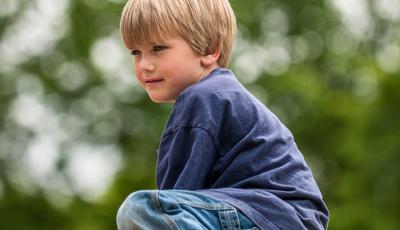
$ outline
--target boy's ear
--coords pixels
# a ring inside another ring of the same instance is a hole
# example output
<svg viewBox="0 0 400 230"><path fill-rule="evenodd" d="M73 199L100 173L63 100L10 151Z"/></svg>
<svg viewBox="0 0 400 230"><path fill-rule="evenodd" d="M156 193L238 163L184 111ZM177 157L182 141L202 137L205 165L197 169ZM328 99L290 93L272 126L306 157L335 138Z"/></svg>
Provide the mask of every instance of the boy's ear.
<svg viewBox="0 0 400 230"><path fill-rule="evenodd" d="M201 57L201 64L205 67L207 67L216 63L217 63L221 53L221 49L216 49L215 52L205 55Z"/></svg>

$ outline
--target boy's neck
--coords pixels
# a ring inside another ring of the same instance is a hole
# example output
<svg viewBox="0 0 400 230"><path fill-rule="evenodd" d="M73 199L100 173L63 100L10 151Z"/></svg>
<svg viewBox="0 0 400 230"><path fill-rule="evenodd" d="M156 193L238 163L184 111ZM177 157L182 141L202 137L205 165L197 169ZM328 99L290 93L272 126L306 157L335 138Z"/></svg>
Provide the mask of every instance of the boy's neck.
<svg viewBox="0 0 400 230"><path fill-rule="evenodd" d="M220 68L220 67L217 63L213 63L215 64L209 66L203 70L203 71L200 75L197 82L201 81L203 79L209 75L212 71L218 68Z"/></svg>

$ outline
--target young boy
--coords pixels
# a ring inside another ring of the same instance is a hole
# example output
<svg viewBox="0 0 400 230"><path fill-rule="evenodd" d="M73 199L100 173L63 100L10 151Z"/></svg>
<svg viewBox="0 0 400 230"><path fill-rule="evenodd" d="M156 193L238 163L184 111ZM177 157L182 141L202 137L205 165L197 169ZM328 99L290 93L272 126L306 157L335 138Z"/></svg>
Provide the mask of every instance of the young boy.
<svg viewBox="0 0 400 230"><path fill-rule="evenodd" d="M291 134L278 118L244 88L230 70L226 69L230 57L236 30L235 17L228 0L129 0L123 11L121 21L121 33L124 43L134 57L134 66L137 79L153 101L158 103L171 102L175 104L162 136L158 153L157 172L157 190L138 191L130 195L121 206L117 215L118 229L323 229L327 227L328 212L311 172L298 149Z"/></svg>

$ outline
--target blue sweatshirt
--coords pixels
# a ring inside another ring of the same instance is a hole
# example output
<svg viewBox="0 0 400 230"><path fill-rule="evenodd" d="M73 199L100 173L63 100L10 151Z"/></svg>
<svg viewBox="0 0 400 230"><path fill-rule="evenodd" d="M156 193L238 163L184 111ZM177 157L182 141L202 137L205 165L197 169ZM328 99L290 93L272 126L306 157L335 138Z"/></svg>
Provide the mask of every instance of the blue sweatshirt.
<svg viewBox="0 0 400 230"><path fill-rule="evenodd" d="M173 189L196 190L217 199L225 201L239 209L261 229L323 229L327 227L329 214L321 194L309 168L297 147L290 131L282 124L278 118L241 85L230 70L219 68L210 73L207 77L185 89L178 97L163 133L158 153L157 172L157 189Z"/></svg>

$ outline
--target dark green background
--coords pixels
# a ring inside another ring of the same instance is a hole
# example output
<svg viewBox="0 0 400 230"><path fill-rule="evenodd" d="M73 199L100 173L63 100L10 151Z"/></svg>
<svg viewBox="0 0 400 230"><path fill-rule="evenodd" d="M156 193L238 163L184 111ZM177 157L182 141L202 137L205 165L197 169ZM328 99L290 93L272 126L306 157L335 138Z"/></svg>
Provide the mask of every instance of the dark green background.
<svg viewBox="0 0 400 230"><path fill-rule="evenodd" d="M1 0L0 27L0 229L116 229L115 216L117 208L128 194L139 189L154 189L154 170L159 139L171 107L152 103L137 85L128 51L123 49L117 32L123 1L67 0L60 1L40 0L26 1ZM312 1L235 0L230 2L235 10L240 31L230 66L242 82L284 122L293 133L299 147L313 171L331 213L330 229L399 229L400 199L400 77L400 9L398 1L383 1L389 4L385 7L377 1L352 0ZM97 168L98 176L87 181L78 179L86 177L74 171L73 150L80 146L92 146L92 151L80 150L81 158L74 158L80 168ZM100 172L112 170L103 192L93 195L89 182L107 181ZM102 151L100 162L96 161L96 151Z"/></svg>

